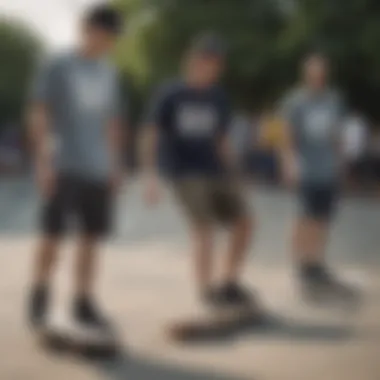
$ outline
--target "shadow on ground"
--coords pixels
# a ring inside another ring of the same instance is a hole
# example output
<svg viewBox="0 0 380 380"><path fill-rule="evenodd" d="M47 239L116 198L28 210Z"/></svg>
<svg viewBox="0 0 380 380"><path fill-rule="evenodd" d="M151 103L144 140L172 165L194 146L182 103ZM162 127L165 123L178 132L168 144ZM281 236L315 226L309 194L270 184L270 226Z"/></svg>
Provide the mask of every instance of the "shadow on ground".
<svg viewBox="0 0 380 380"><path fill-rule="evenodd" d="M256 326L252 325L247 327L241 326L241 328L236 330L235 334L242 334L246 333L255 336L260 336L269 338L297 340L330 341L341 341L353 338L353 333L351 327L338 324L313 324L286 318L282 318L277 316L271 316L260 325Z"/></svg>
<svg viewBox="0 0 380 380"><path fill-rule="evenodd" d="M350 328L337 325L322 325L299 322L276 317L272 317L259 324L239 326L239 327L229 331L225 330L211 336L205 336L201 339L185 343L176 343L181 345L197 343L216 344L228 344L229 340L247 335L253 338L286 339L290 341L323 341L332 342L348 340L354 337ZM106 380L124 380L128 379L141 380L241 380L236 377L229 377L225 375L209 372L200 372L168 364L151 363L142 358L130 357L126 354L113 360L99 361L95 363L96 367L104 374ZM257 379L253 377L249 379Z"/></svg>
<svg viewBox="0 0 380 380"><path fill-rule="evenodd" d="M99 362L96 364L107 380L191 380L243 380L242 378L225 376L210 372L204 372L186 369L166 364L151 363L142 358L128 357L128 355L124 355L114 360Z"/></svg>
<svg viewBox="0 0 380 380"><path fill-rule="evenodd" d="M226 344L237 339L250 337L251 339L259 338L296 341L305 341L328 342L345 341L354 338L354 334L351 327L342 325L337 323L335 324L328 323L320 324L307 322L271 315L267 315L260 321L246 321L243 323L235 323L218 328L212 326L208 329L204 329L179 341L182 344L216 344L214 343Z"/></svg>

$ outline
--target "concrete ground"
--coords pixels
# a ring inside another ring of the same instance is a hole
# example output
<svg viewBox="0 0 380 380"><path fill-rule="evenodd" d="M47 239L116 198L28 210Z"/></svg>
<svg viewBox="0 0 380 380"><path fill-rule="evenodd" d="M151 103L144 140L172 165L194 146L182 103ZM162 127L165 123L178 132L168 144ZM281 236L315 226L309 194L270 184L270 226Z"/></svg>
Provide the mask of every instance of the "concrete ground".
<svg viewBox="0 0 380 380"><path fill-rule="evenodd" d="M380 207L376 201L353 199L343 201L339 218L334 227L331 245L331 260L339 271L363 291L362 305L354 310L314 307L303 304L297 296L295 283L287 253L288 240L295 204L292 197L281 192L261 189L251 196L259 224L256 243L252 250L245 276L246 282L257 290L274 321L268 326L244 331L216 340L191 344L172 343L166 334L167 327L173 321L196 314L197 309L191 281L191 261L184 221L168 194L158 208L149 211L141 202L138 183L133 183L123 191L118 204L117 231L104 250L99 288L101 302L118 325L121 339L125 344L125 356L116 362L87 363L71 357L49 355L40 349L24 323L25 296L28 291L33 249L36 243L35 228L39 202L29 180L0 181L0 380L7 380L106 380L241 380L380 380L380 284L379 233ZM71 290L70 282L73 253L72 241L64 246L55 288L54 311L65 311L69 305ZM222 239L219 248L223 249Z"/></svg>

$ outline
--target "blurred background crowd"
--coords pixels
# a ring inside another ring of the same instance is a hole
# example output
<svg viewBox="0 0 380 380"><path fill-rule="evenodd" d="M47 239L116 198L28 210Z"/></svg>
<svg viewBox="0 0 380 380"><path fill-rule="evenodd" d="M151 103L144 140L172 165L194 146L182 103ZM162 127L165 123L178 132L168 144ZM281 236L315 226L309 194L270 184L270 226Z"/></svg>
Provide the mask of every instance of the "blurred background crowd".
<svg viewBox="0 0 380 380"><path fill-rule="evenodd" d="M377 103L380 98L380 53L378 48L380 41L380 3L376 0L193 0L116 0L116 4L129 21L125 35L121 40L115 55L121 74L120 78L125 97L125 124L128 128L126 160L131 167L138 168L137 150L141 121L145 112L147 99L161 80L176 75L182 54L189 41L201 31L213 30L221 34L228 42L229 50L228 71L224 81L234 103L236 116L232 128L233 137L245 168L257 180L279 186L279 165L277 153L282 142L283 124L277 109L280 100L289 89L297 83L300 60L309 49L321 49L332 61L334 83L346 99L347 117L342 129L342 139L348 169L345 180L348 189L363 191L376 189L380 173L380 108ZM23 111L32 75L41 58L52 53L54 47L38 31L33 25L26 24L20 19L4 15L0 20L0 172L14 175L28 168L29 161L24 126ZM88 5L89 1L71 0L65 5L73 10Z"/></svg>

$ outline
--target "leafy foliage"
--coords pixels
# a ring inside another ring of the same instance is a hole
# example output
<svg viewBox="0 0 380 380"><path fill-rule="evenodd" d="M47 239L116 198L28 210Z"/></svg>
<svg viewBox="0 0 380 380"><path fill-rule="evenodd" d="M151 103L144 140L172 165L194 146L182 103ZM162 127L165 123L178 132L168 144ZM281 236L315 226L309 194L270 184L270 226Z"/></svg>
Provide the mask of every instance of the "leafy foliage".
<svg viewBox="0 0 380 380"><path fill-rule="evenodd" d="M22 25L16 22L8 20L0 20L0 55L1 59L0 82L0 129L6 122L13 122L19 120L22 109L25 101L27 89L29 85L30 78L37 59L41 51L41 46L37 37L29 30Z"/></svg>
<svg viewBox="0 0 380 380"><path fill-rule="evenodd" d="M295 83L300 59L305 52L313 48L321 49L329 55L333 61L337 83L347 91L349 101L373 117L380 118L380 109L376 104L380 94L380 11L380 3L376 0L189 0L118 0L117 3L129 21L129 35L121 44L117 56L118 63L131 77L136 94L143 99L147 93L159 80L177 73L183 51L191 39L201 32L210 30L218 32L228 41L230 49L230 59L226 82L238 106L252 109L269 105L277 99L289 85Z"/></svg>

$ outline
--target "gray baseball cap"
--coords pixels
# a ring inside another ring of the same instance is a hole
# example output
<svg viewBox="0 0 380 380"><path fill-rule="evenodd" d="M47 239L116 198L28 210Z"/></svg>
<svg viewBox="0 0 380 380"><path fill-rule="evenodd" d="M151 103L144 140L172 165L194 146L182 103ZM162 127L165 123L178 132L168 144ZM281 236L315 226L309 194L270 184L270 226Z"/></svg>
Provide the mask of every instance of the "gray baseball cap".
<svg viewBox="0 0 380 380"><path fill-rule="evenodd" d="M223 59L227 55L227 50L226 45L222 38L217 35L213 33L207 33L209 34L204 34L197 37L193 42L190 49L192 53L207 56L219 58Z"/></svg>

